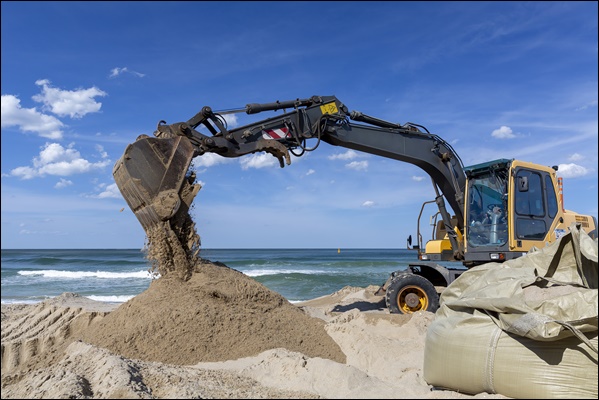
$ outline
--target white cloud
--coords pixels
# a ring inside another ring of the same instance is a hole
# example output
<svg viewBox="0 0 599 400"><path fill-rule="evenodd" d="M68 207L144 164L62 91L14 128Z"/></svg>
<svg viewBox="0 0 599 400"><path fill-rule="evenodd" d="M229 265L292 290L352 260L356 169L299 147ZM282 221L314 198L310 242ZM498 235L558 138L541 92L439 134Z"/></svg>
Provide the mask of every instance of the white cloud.
<svg viewBox="0 0 599 400"><path fill-rule="evenodd" d="M412 176L412 180L419 182L425 179L425 177L423 176Z"/></svg>
<svg viewBox="0 0 599 400"><path fill-rule="evenodd" d="M233 161L233 159L224 157L219 155L215 153L206 153L193 159L193 165L196 167L210 167L215 165L227 163Z"/></svg>
<svg viewBox="0 0 599 400"><path fill-rule="evenodd" d="M238 126L238 120L237 115L233 114L224 114L226 115L222 115L227 124L227 127L234 127Z"/></svg>
<svg viewBox="0 0 599 400"><path fill-rule="evenodd" d="M579 161L583 159L585 157L577 153L573 153L569 158L568 157L569 161Z"/></svg>
<svg viewBox="0 0 599 400"><path fill-rule="evenodd" d="M364 207L371 207L375 204L374 201L369 200L365 201L362 205Z"/></svg>
<svg viewBox="0 0 599 400"><path fill-rule="evenodd" d="M576 108L575 111L580 111L588 109L588 108L597 107L598 103L598 100L593 100L588 103L583 105L583 106Z"/></svg>
<svg viewBox="0 0 599 400"><path fill-rule="evenodd" d="M44 104L44 108L59 116L69 116L72 118L80 118L89 113L98 112L103 104L98 102L93 99L98 96L102 97L108 94L95 87L84 89L80 89L73 91L56 89L50 86L50 81L46 79L36 81L36 85L42 86L42 93L32 97L33 100Z"/></svg>
<svg viewBox="0 0 599 400"><path fill-rule="evenodd" d="M583 176L589 174L590 170L582 166L572 163L568 164L559 164L557 174L562 177L566 178L570 178Z"/></svg>
<svg viewBox="0 0 599 400"><path fill-rule="evenodd" d="M368 161L353 161L345 165L346 167L347 168L359 171L363 171L367 169L368 167Z"/></svg>
<svg viewBox="0 0 599 400"><path fill-rule="evenodd" d="M73 183L72 181L61 178L60 181L55 184L54 188L59 189L69 186L73 185Z"/></svg>
<svg viewBox="0 0 599 400"><path fill-rule="evenodd" d="M3 174L3 176L15 176L25 180L33 178L37 176L38 176L37 170L33 168L24 166L25 167L18 167L11 170L10 174Z"/></svg>
<svg viewBox="0 0 599 400"><path fill-rule="evenodd" d="M355 151L351 149L343 153L331 155L327 159L334 160L350 160L359 157L359 154Z"/></svg>
<svg viewBox="0 0 599 400"><path fill-rule="evenodd" d="M131 71L126 67L121 68L117 67L112 69L109 78L113 78L125 73L131 74L136 76L139 77L143 77L146 75L135 71Z"/></svg>
<svg viewBox="0 0 599 400"><path fill-rule="evenodd" d="M96 144L95 147L98 152L99 154L100 152L100 157L104 159L107 158L108 158L108 154L104 149L102 145Z"/></svg>
<svg viewBox="0 0 599 400"><path fill-rule="evenodd" d="M122 196L115 182L114 184L107 185L104 191L93 197L100 198L100 199L107 198L122 198Z"/></svg>
<svg viewBox="0 0 599 400"><path fill-rule="evenodd" d="M39 156L34 158L32 162L34 166L29 166L17 167L10 172L10 176L14 176L23 179L30 179L36 177L42 177L46 175L65 176L89 172L96 169L101 169L109 165L111 161L108 158L96 163L92 163L81 157L80 152L73 148L73 143L66 148L57 143L46 143L40 152Z"/></svg>
<svg viewBox="0 0 599 400"><path fill-rule="evenodd" d="M263 153L261 154L253 154L249 156L242 157L240 160L240 163L243 170L246 170L250 168L256 168L256 169L268 167L278 166L279 162L277 158L272 155L268 153Z"/></svg>
<svg viewBox="0 0 599 400"><path fill-rule="evenodd" d="M306 174L306 176L308 176L314 174L316 171L313 169L309 169Z"/></svg>
<svg viewBox="0 0 599 400"><path fill-rule="evenodd" d="M39 136L55 140L62 139L63 133L61 129L64 125L62 122L53 116L47 115L39 112L34 108L22 108L20 104L20 99L12 95L1 95L1 114L0 119L2 128L7 128L13 126L17 126L22 132L36 132Z"/></svg>
<svg viewBox="0 0 599 400"><path fill-rule="evenodd" d="M35 230L33 231L25 229L23 229L19 231L20 236L21 235L50 235L55 236L60 235L62 236L67 234L65 233L57 230L53 231L41 231Z"/></svg>
<svg viewBox="0 0 599 400"><path fill-rule="evenodd" d="M493 131L491 135L496 138L501 139L510 139L516 137L516 136L517 135L513 134L512 129L506 126L501 126L500 128Z"/></svg>

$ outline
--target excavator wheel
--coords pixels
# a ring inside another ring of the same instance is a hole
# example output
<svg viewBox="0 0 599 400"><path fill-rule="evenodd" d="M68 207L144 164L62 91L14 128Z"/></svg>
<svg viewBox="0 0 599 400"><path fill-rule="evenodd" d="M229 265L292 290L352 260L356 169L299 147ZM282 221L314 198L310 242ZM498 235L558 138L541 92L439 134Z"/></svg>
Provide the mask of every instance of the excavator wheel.
<svg viewBox="0 0 599 400"><path fill-rule="evenodd" d="M439 297L432 283L421 276L409 273L403 273L396 276L391 282L386 290L386 303L387 307L391 313L395 313L410 314L419 311L426 311L435 312L439 306Z"/></svg>

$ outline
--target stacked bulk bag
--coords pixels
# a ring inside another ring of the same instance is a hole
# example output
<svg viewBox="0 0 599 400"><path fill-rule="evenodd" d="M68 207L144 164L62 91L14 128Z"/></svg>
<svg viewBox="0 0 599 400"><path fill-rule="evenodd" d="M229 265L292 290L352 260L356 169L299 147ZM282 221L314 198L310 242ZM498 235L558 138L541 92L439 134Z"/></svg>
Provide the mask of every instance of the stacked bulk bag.
<svg viewBox="0 0 599 400"><path fill-rule="evenodd" d="M578 225L572 224L569 232L554 243L542 249L534 249L522 257L502 263L490 263L478 266L467 271L445 289L440 298L440 307L427 331L423 368L424 380L432 386L473 394L485 392L516 398L598 398L598 284L597 239L591 239Z"/></svg>

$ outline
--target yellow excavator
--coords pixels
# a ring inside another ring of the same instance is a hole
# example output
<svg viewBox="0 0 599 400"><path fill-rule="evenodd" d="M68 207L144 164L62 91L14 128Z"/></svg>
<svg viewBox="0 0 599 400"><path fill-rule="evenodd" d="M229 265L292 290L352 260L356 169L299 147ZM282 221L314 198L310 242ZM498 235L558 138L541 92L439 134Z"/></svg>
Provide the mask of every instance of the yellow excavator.
<svg viewBox="0 0 599 400"><path fill-rule="evenodd" d="M240 108L216 111L206 105L188 121L168 124L164 121L159 122L153 136L141 135L129 146L113 168L114 179L127 203L147 233L156 228L168 230L170 237L178 237L183 252L199 252L199 236L189 234L189 227L193 225L188 210L200 188L190 167L192 160L206 153L214 153L224 157L238 157L259 152L268 152L278 159L281 167L291 164L290 154L299 157L318 148L321 142L412 164L422 169L431 177L435 198L423 205L434 202L437 207L432 238L423 244L418 216L417 244L408 239L408 247L417 250L416 260L405 269L392 272L376 293L384 296L390 313L413 313L421 310L434 311L439 307L439 293L467 269L487 262L501 262L522 256L534 247L540 248L559 239L573 223L579 224L593 238L597 238L597 218L564 209L561 178L557 178L557 168L513 159L499 159L466 167L450 144L421 125L412 123L399 124L379 119L348 108L334 96L313 96L309 98L269 103L252 103ZM284 112L229 130L224 115L236 113L254 114L280 110ZM456 267L446 264L456 260Z"/></svg>

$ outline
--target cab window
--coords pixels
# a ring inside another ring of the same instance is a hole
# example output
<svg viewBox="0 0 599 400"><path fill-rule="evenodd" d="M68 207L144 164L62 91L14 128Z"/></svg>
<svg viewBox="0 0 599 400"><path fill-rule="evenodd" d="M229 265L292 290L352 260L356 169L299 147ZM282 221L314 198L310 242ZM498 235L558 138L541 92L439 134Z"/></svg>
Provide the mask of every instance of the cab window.
<svg viewBox="0 0 599 400"><path fill-rule="evenodd" d="M557 197L556 194L552 179L549 175L545 175L545 184L547 196L547 203L548 213L549 217L553 219L557 215L558 209Z"/></svg>
<svg viewBox="0 0 599 400"><path fill-rule="evenodd" d="M545 236L547 232L547 224L545 219L546 213L544 198L543 181L540 174L532 171L522 169L516 173L516 182L517 188L515 198L516 228L516 235L518 239L531 240L542 240Z"/></svg>

